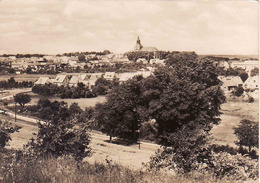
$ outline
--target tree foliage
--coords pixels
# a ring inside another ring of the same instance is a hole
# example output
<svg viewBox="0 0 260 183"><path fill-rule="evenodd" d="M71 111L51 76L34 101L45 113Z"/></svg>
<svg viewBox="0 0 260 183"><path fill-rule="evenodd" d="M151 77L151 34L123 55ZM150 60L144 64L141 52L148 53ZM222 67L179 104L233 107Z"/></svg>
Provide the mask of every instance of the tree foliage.
<svg viewBox="0 0 260 183"><path fill-rule="evenodd" d="M86 60L85 55L81 54L78 56L78 60L81 62L85 62Z"/></svg>
<svg viewBox="0 0 260 183"><path fill-rule="evenodd" d="M140 98L141 92L140 82L142 82L142 77L136 77L116 87L113 90L109 95L106 103L102 104L98 104L96 107L97 113L96 120L98 121L101 130L111 136L123 137L127 139L133 140L137 140L136 131L139 129L141 121L140 120L140 110L142 107L141 103L142 103Z"/></svg>
<svg viewBox="0 0 260 183"><path fill-rule="evenodd" d="M36 139L32 139L27 145L27 150L37 156L41 156L45 157L51 155L56 157L64 155L70 155L76 159L76 160L80 161L84 158L90 155L91 149L89 146L90 141L90 137L87 131L87 127L83 128L83 127L79 128L73 121L65 120L67 121L59 120L56 121L53 120L42 123L39 123L39 130Z"/></svg>
<svg viewBox="0 0 260 183"><path fill-rule="evenodd" d="M250 75L251 77L256 76L260 75L259 74L259 69L260 68L256 67L255 68L251 70Z"/></svg>
<svg viewBox="0 0 260 183"><path fill-rule="evenodd" d="M249 148L249 152L251 152L252 147L259 147L259 130L258 132L259 127L259 123L257 122L252 121L244 119L240 122L239 126L234 128L234 134L238 137L238 141L236 141L236 144L240 146L245 146Z"/></svg>
<svg viewBox="0 0 260 183"><path fill-rule="evenodd" d="M153 75L145 79L141 78L136 78L125 82L114 89L105 104L96 109L99 110L97 119L103 127L104 131L109 134L115 136L122 136L122 132L127 136L133 137L135 132L144 121L155 119L158 130L157 136L158 142L164 145L171 145L167 138L170 134L175 132L183 126L187 126L191 129L199 128L203 127L203 130L208 132L212 127L213 124L218 124L220 112L220 105L224 102L225 98L220 88L221 83L216 72L216 69L211 62L198 59L195 53L182 54L178 56L173 56L168 58L166 67L162 67L156 70ZM130 131L132 135L127 135Z"/></svg>
<svg viewBox="0 0 260 183"><path fill-rule="evenodd" d="M5 147L11 139L11 134L19 130L20 128L21 127L15 126L14 127L11 123L7 122L2 122L0 119L0 149Z"/></svg>
<svg viewBox="0 0 260 183"><path fill-rule="evenodd" d="M15 102L19 104L22 108L23 109L25 105L26 104L30 102L31 100L31 96L27 94L21 93L20 93L14 96L14 98Z"/></svg>
<svg viewBox="0 0 260 183"><path fill-rule="evenodd" d="M249 75L245 72L241 72L239 75L242 81L245 82L247 80L248 76Z"/></svg>
<svg viewBox="0 0 260 183"><path fill-rule="evenodd" d="M149 61L149 60L154 58L154 54L153 52L137 51L134 51L126 53L127 58L132 61L136 62L139 58L144 58Z"/></svg>

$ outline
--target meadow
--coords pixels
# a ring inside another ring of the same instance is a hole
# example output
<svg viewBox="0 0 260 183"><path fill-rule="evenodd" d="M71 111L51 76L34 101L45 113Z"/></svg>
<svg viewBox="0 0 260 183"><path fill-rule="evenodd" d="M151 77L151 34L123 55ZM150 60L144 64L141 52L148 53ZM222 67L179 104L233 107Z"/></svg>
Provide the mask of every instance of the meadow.
<svg viewBox="0 0 260 183"><path fill-rule="evenodd" d="M46 77L55 78L56 76L57 75L52 75L42 74L44 75L38 74L17 74L19 75L15 74L12 74L8 75L2 75L1 74L0 81L6 81L12 77L14 77L15 81L19 82L26 81L30 81L34 82L40 77Z"/></svg>

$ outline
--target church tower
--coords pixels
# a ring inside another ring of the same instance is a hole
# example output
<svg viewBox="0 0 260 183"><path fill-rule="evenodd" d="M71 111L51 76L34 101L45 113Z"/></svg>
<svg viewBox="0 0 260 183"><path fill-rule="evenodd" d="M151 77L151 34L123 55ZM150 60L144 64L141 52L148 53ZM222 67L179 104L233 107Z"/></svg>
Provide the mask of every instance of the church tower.
<svg viewBox="0 0 260 183"><path fill-rule="evenodd" d="M136 51L140 51L143 47L141 44L139 36L137 38L136 45L134 49Z"/></svg>

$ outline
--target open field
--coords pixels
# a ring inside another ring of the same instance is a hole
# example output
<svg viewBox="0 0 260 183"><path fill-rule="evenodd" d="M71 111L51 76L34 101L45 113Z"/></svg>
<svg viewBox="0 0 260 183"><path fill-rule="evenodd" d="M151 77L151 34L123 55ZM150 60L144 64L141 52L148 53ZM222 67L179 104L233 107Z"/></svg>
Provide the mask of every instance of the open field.
<svg viewBox="0 0 260 183"><path fill-rule="evenodd" d="M69 99L62 99L58 97L48 97L49 100L53 102L55 100L60 102L63 101L67 103L69 107L72 103L78 103L79 107L83 110L87 107L93 107L98 103L102 103L106 101L106 97L104 96L97 96L99 97L91 98L87 98ZM38 94L35 94L31 92L29 93L32 97L32 99L29 105L35 105L37 104L40 97Z"/></svg>
<svg viewBox="0 0 260 183"><path fill-rule="evenodd" d="M223 104L221 107L221 112L224 113L220 116L221 120L221 121L219 125L215 125L211 131L214 138L215 140L216 138L216 143L226 145L224 144L228 144L232 146L235 146L234 141L237 140L236 136L232 133L234 133L233 127L237 127L242 119L247 119L255 121L258 121L259 117L259 105L258 101L253 102L255 103L250 103L234 101L227 101L229 102Z"/></svg>
<svg viewBox="0 0 260 183"><path fill-rule="evenodd" d="M57 76L55 75L51 75L43 74L45 75L33 74L21 74L19 75L13 74L11 75L1 75L0 77L0 81L7 81L9 78L14 77L15 81L21 82L24 81L30 81L34 82L40 77L47 77L54 78Z"/></svg>

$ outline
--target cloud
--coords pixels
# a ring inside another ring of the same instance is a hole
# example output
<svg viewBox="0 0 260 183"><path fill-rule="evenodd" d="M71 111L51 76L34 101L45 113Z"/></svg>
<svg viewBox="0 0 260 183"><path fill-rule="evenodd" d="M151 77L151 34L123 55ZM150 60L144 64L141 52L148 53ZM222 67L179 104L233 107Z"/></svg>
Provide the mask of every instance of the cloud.
<svg viewBox="0 0 260 183"><path fill-rule="evenodd" d="M142 43L146 46L155 46L159 49L168 50L193 50L199 53L237 54L238 53L248 54L257 53L258 18L258 10L256 3L246 2L189 1L184 2L176 1L65 1L52 0L42 1L31 0L27 1L15 0L14 2L2 0L0 3L0 41L2 45L2 49L11 52L57 52L61 53L69 50L81 51L109 49L117 51L126 51L133 48L138 34L140 35Z"/></svg>

